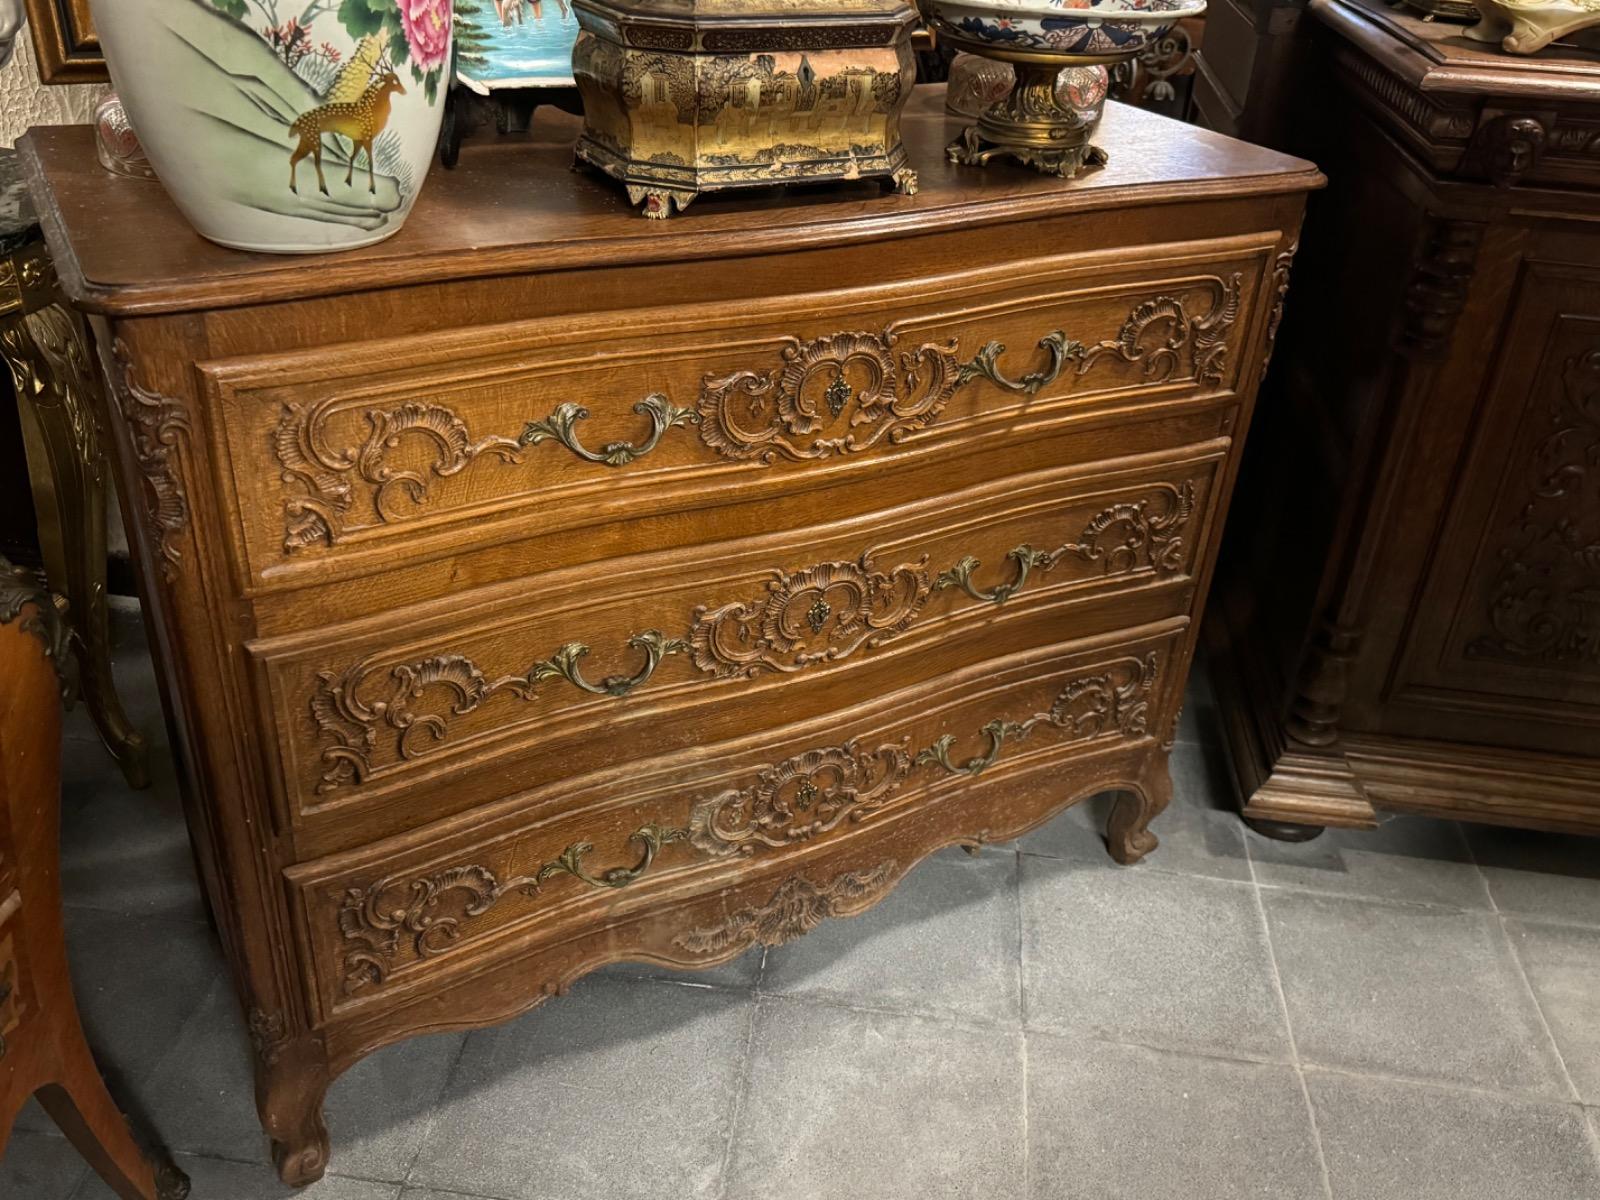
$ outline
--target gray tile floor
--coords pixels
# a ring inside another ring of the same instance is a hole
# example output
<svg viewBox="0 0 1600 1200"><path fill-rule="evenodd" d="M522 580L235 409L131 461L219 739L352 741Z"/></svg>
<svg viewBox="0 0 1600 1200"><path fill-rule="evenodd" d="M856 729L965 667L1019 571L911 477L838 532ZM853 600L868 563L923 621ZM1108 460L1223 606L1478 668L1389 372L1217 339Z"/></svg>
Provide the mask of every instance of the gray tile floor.
<svg viewBox="0 0 1600 1200"><path fill-rule="evenodd" d="M1157 825L1164 845L1138 869L1115 868L1097 838L1100 804L1070 811L1015 846L933 857L873 912L696 977L631 966L608 969L527 1017L495 1030L420 1039L373 1056L336 1084L328 1103L335 1171L307 1200L508 1200L1014 1197L1060 1200L1594 1200L1600 1196L1600 843L1408 819L1295 847L1260 840L1224 810L1204 684L1196 686L1173 764L1179 799ZM154 793L128 794L77 712L65 747L65 869L70 943L87 1023L115 1089L142 1107L194 1179L196 1200L280 1197L253 1114L246 1038L199 902L164 750ZM0 1197L19 1200L103 1200L106 1196L37 1110L28 1110L0 1172ZM119 668L137 721L159 728L149 662L129 625Z"/></svg>

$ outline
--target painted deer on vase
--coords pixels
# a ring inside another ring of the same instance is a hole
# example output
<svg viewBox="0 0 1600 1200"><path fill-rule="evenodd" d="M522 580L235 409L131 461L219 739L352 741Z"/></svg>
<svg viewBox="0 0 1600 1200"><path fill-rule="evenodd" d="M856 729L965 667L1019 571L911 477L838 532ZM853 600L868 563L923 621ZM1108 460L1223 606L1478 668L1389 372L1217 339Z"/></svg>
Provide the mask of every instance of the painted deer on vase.
<svg viewBox="0 0 1600 1200"><path fill-rule="evenodd" d="M293 123L290 131L300 139L290 158L292 191L298 192L297 179L298 163L308 156L313 158L320 190L325 196L328 192L322 168L323 137L327 134L341 135L353 142L345 184L351 185L356 164L362 151L366 152L369 170L369 192L376 193L374 141L385 129L390 117L392 95L405 93L405 89L392 68L384 65L355 100L335 100L308 111Z"/></svg>

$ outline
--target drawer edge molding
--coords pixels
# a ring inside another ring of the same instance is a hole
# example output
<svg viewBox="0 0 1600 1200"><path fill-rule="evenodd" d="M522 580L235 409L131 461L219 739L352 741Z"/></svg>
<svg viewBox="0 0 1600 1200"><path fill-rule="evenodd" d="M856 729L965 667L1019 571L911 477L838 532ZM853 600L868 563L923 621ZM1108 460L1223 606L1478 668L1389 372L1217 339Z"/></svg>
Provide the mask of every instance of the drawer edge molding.
<svg viewBox="0 0 1600 1200"><path fill-rule="evenodd" d="M637 862L593 872L584 863L596 845L582 839L528 870L503 878L483 863L465 863L422 874L389 874L370 884L346 887L337 915L342 951L342 990L347 997L385 983L396 969L402 941L409 941L412 964L433 959L461 943L464 925L488 913L509 896L541 897L547 881L566 874L595 889L623 889L647 875L666 845L683 842L703 861L754 856L764 848L782 850L821 837L847 822L859 822L886 805L919 770L976 777L1041 726L1065 733L1064 744L1145 737L1149 731L1149 708L1160 672L1158 651L1107 660L1066 681L1049 708L1020 720L998 718L981 727L989 749L959 764L950 758L956 735L944 734L913 754L903 738L864 752L857 740L807 751L757 771L751 783L691 803L684 825L643 824L626 838L639 849ZM444 906L456 894L459 912Z"/></svg>
<svg viewBox="0 0 1600 1200"><path fill-rule="evenodd" d="M648 418L651 430L641 442L615 441L590 451L577 437L577 424L591 415L584 405L563 401L543 420L529 420L519 435L494 434L475 440L465 419L435 398L365 409L366 433L359 445L328 445L325 427L330 416L351 406L340 394L307 405L285 402L270 441L285 485L283 552L294 556L315 545L334 547L344 539L359 487L363 490L379 527L408 519L391 502L400 493L415 505L427 497L429 480L459 475L485 456L519 466L527 449L553 439L582 461L613 468L627 467L655 450L672 429L696 426L705 445L723 457L763 465L862 452L886 440L893 445L936 422L957 390L982 379L1003 391L1032 397L1064 375L1081 379L1105 356L1140 365L1147 379L1168 382L1186 360L1196 382L1211 386L1225 379L1229 335L1240 313L1243 273L1204 277L1215 293L1208 312L1195 315L1181 296L1165 294L1139 301L1113 337L1088 346L1058 330L1041 337L1037 346L1047 354L1046 366L1012 380L999 367L1006 345L992 340L963 362L955 339L896 353L897 331L843 331L812 339L784 338L778 366L765 371L744 370L703 378L694 408L681 407L659 392L633 404L633 412ZM433 442L432 461L416 470L390 466L387 455L414 437ZM845 434L821 435L853 405ZM857 389L845 375L847 367L866 371L866 385ZM819 397L806 386L820 372L830 373ZM184 433L188 420L173 406ZM158 437L152 448L174 444Z"/></svg>
<svg viewBox="0 0 1600 1200"><path fill-rule="evenodd" d="M981 560L968 554L932 578L924 556L882 572L868 549L855 561L827 561L793 572L775 568L764 597L693 610L688 628L678 637L652 628L632 636L626 645L646 656L643 666L631 676L611 676L593 683L581 675L581 660L591 652L587 644L571 641L524 670L492 678L470 656L449 652L389 667L385 693L363 688L382 668L366 657L341 670L320 670L308 706L320 740L323 771L314 789L319 796L370 779L380 728L393 730L397 762L415 761L446 739L451 718L474 712L496 695L507 694L527 703L537 698L542 682L559 678L590 695L623 698L650 680L664 658L685 653L697 671L712 679L753 678L767 671L790 673L848 658L860 649L880 647L911 628L934 593L957 589L983 604L1004 605L1023 590L1034 570L1050 571L1068 557L1099 564L1106 579L1146 572L1163 579L1184 567L1184 532L1195 511L1196 480L1187 478L1177 485L1163 481L1145 485L1150 495L1109 505L1090 518L1077 538L1047 552L1022 543L1006 554L1015 576L985 591L972 582ZM447 711L419 713L413 703L438 687L454 694Z"/></svg>

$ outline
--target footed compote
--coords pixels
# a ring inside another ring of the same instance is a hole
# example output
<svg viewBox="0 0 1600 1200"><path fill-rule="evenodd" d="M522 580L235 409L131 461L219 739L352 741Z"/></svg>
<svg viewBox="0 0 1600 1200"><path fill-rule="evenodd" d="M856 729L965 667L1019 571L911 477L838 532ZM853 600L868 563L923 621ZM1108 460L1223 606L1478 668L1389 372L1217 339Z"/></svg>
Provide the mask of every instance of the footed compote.
<svg viewBox="0 0 1600 1200"><path fill-rule="evenodd" d="M1002 155L1044 172L1072 179L1084 166L1105 163L1107 153L1090 141L1102 115L1107 89L1107 66L1137 55L1179 20L1205 12L1205 0L923 0L922 8L946 42L969 53L1011 64L1016 82L1005 96L987 107L946 150L951 161L981 166Z"/></svg>

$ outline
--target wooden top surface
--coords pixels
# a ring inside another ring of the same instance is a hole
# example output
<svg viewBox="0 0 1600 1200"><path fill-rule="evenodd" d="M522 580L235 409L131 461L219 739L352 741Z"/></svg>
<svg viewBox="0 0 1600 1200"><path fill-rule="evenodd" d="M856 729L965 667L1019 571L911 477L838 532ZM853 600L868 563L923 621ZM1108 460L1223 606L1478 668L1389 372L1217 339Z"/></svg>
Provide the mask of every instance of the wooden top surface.
<svg viewBox="0 0 1600 1200"><path fill-rule="evenodd" d="M942 150L964 122L944 117L942 87L922 87L911 100L903 132L922 187L914 198L884 193L876 182L748 192L698 199L687 212L666 221L648 220L626 202L620 187L589 173L569 170L580 119L545 107L528 137L479 136L466 142L455 170L433 166L406 226L394 238L365 249L313 256L266 255L225 249L195 234L157 182L112 176L98 165L90 126L34 128L19 145L63 285L75 301L92 311L126 315L231 306L408 284L648 261L677 261L855 243L1086 210L1298 191L1321 186L1322 176L1307 162L1113 103L1094 139L1110 152L1110 164L1067 182L1006 163L982 169L949 165Z"/></svg>
<svg viewBox="0 0 1600 1200"><path fill-rule="evenodd" d="M1595 103L1600 97L1600 53L1564 43L1554 44L1533 55L1515 55L1502 50L1498 43L1481 42L1465 37L1466 24L1439 19L1429 22L1407 7L1392 7L1383 0L1310 0L1310 7L1320 21L1368 52L1372 57L1423 92L1538 97Z"/></svg>

